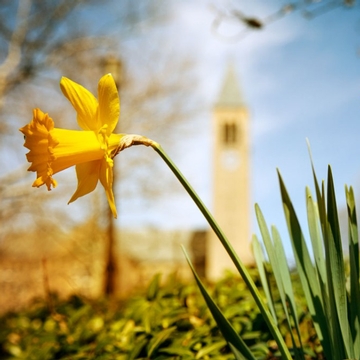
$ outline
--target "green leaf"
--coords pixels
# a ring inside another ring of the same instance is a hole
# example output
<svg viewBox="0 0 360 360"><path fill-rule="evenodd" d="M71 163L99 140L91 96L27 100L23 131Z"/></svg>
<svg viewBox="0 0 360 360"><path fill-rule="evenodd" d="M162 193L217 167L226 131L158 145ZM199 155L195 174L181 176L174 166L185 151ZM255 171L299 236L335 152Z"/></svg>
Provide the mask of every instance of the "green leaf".
<svg viewBox="0 0 360 360"><path fill-rule="evenodd" d="M291 278L287 262L285 253L280 236L276 228L272 226L272 232L274 244L274 248L276 256L274 259L274 264L277 269L279 279L278 281L282 283L282 291L283 305L287 319L293 344L295 351L295 359L304 359L303 352L297 350L297 346L292 330L292 325L291 318L295 324L295 328L300 347L302 350L302 342L297 314L296 311L296 307Z"/></svg>
<svg viewBox="0 0 360 360"><path fill-rule="evenodd" d="M152 279L147 291L147 300L152 301L155 299L158 293L160 284L161 276L161 274L156 274Z"/></svg>
<svg viewBox="0 0 360 360"><path fill-rule="evenodd" d="M317 205L313 199L310 189L306 186L306 195L307 215L308 225L314 256L316 268L318 273L319 279L325 289L327 289L326 269L325 254L321 232L319 226L319 213Z"/></svg>
<svg viewBox="0 0 360 360"><path fill-rule="evenodd" d="M323 238L319 227L320 221L319 209L316 203L313 199L309 188L307 186L306 191L306 195L307 215L309 232L315 261L316 271L321 292L321 297L319 297L319 301L322 305L325 314L331 314L331 306L329 298L329 289L326 271L326 266L325 251L323 243ZM332 343L328 343L324 349L325 352L332 353ZM326 319L328 332L331 334L330 317ZM314 176L315 180L316 176Z"/></svg>
<svg viewBox="0 0 360 360"><path fill-rule="evenodd" d="M129 360L133 360L137 359L139 354L141 353L144 348L148 343L148 340L146 335L140 335L137 339L137 340L132 349L129 355Z"/></svg>
<svg viewBox="0 0 360 360"><path fill-rule="evenodd" d="M347 299L346 287L345 268L344 264L342 246L338 216L333 179L330 165L328 168L328 192L327 196L328 204L328 216L329 226L328 239L331 270L331 277L333 284L334 296L341 333L346 353L344 357L353 359L355 357L354 352L354 348L350 332L350 328L348 320Z"/></svg>
<svg viewBox="0 0 360 360"><path fill-rule="evenodd" d="M278 325L277 317L274 305L269 286L267 279L267 276L265 270L265 261L262 248L260 243L256 235L253 235L252 242L252 248L255 260L259 273L260 278L270 311L273 317L275 324Z"/></svg>
<svg viewBox="0 0 360 360"><path fill-rule="evenodd" d="M319 281L319 285L321 288L321 292L323 296L322 305L324 310L324 314L329 314L325 319L326 324L318 323L322 328L324 338L320 337L319 332L318 335L323 347L326 358L343 358L343 344L340 340L340 346L339 341L341 335L339 332L339 327L337 319L336 307L333 295L333 285L331 271L331 265L329 252L328 229L328 222L326 209L325 192L325 186L323 180L320 188L315 171L309 141L308 143L308 148L310 157L317 202L318 211L324 244L325 254L326 276L326 282ZM317 327L317 322L315 322L315 327Z"/></svg>
<svg viewBox="0 0 360 360"><path fill-rule="evenodd" d="M148 345L148 357L150 358L160 345L169 338L170 335L176 330L176 326L169 328L161 331L155 335L154 336L150 341Z"/></svg>
<svg viewBox="0 0 360 360"><path fill-rule="evenodd" d="M174 355L184 357L184 356L191 357L193 360L194 356L193 352L183 346L170 346L168 347L161 348L157 351L163 353L165 353L170 355Z"/></svg>
<svg viewBox="0 0 360 360"><path fill-rule="evenodd" d="M328 332L327 315L321 302L321 292L319 284L317 280L317 274L313 266L305 240L296 214L282 178L278 170L278 175L282 200L283 204L284 212L293 250L298 272L304 293L310 313L314 321L314 325L320 341L327 354L329 350L329 344L331 344Z"/></svg>
<svg viewBox="0 0 360 360"><path fill-rule="evenodd" d="M183 249L184 253L186 257L188 263L192 271L198 286L203 296L205 301L217 324L226 341L231 344L247 359L252 360L256 360L251 351L245 343L237 333L227 319L223 315L219 308L208 293L197 274L184 248Z"/></svg>
<svg viewBox="0 0 360 360"><path fill-rule="evenodd" d="M350 278L350 321L351 331L354 343L355 358L360 358L360 310L359 303L360 305L359 270L359 244L358 233L357 218L355 204L355 195L351 186L349 190L346 186L345 189L348 215L349 243Z"/></svg>
<svg viewBox="0 0 360 360"><path fill-rule="evenodd" d="M237 349L238 348L234 347L230 342L229 344L230 348L232 351L234 355L236 360L247 360L247 358L242 355Z"/></svg>
<svg viewBox="0 0 360 360"><path fill-rule="evenodd" d="M301 340L299 326L295 308L295 302L292 287L290 275L283 246L278 232L275 227L272 227L273 240L272 240L263 215L258 205L255 208L258 222L269 259L274 275L284 311L286 316L287 322L294 348L296 349L296 343L292 329L292 320L293 320L301 348ZM303 359L301 352L295 351L295 355L296 359ZM288 302L292 312L289 315L288 306Z"/></svg>
<svg viewBox="0 0 360 360"><path fill-rule="evenodd" d="M199 350L195 357L195 359L200 359L209 354L215 354L217 351L226 346L226 341L220 341L213 343L204 347Z"/></svg>

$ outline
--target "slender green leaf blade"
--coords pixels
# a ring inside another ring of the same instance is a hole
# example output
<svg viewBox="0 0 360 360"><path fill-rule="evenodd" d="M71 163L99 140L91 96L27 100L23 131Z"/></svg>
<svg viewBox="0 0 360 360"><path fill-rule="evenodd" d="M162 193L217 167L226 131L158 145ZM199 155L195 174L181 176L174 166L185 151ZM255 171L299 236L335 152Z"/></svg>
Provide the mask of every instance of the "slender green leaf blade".
<svg viewBox="0 0 360 360"><path fill-rule="evenodd" d="M247 358L245 357L238 351L236 347L234 347L230 342L229 345L234 355L236 360L247 360Z"/></svg>
<svg viewBox="0 0 360 360"><path fill-rule="evenodd" d="M310 189L306 186L306 195L307 215L308 225L314 256L317 271L319 276L325 287L326 287L326 272L325 253L323 244L323 240L321 236L321 232L319 226L319 214L317 206L313 199Z"/></svg>
<svg viewBox="0 0 360 360"><path fill-rule="evenodd" d="M350 332L350 328L348 320L347 297L346 288L346 278L341 239L339 222L337 208L334 185L331 168L329 165L328 170L328 191L327 195L328 205L327 209L329 225L329 251L331 267L334 295L339 323L346 353L345 357L354 359L354 348Z"/></svg>
<svg viewBox="0 0 360 360"><path fill-rule="evenodd" d="M293 305L295 307L294 295L293 294L290 276L285 254L280 237L275 227L272 227L272 231L274 242L271 238L265 219L258 205L256 205L255 210L259 226L274 275L287 321L294 349L296 349L296 343L292 329L292 323L288 309L287 300L289 298ZM300 342L301 343L298 321L295 312L295 316L293 319ZM296 359L302 359L302 358L298 351L295 351L295 355Z"/></svg>
<svg viewBox="0 0 360 360"><path fill-rule="evenodd" d="M226 341L231 344L247 359L251 360L255 360L255 358L251 351L246 344L237 333L229 322L224 316L221 311L207 291L204 286L202 282L198 276L184 248L183 249L184 253L186 257L188 263L192 271L198 286L203 296L205 301L217 324Z"/></svg>
<svg viewBox="0 0 360 360"><path fill-rule="evenodd" d="M255 207L256 215L257 219L263 240L269 259L274 275L283 305L285 311L286 313L285 295L281 275L282 270L279 266L277 259L277 255L272 241L270 233L263 215L258 205Z"/></svg>
<svg viewBox="0 0 360 360"><path fill-rule="evenodd" d="M252 242L252 248L255 260L259 273L260 278L270 311L274 319L275 324L277 325L278 324L277 319L277 317L270 291L265 270L265 260L263 255L263 251L261 247L261 245L256 235L253 235Z"/></svg>
<svg viewBox="0 0 360 360"><path fill-rule="evenodd" d="M290 318L292 318L295 325L295 328L300 345L300 349L302 349L302 341L300 332L299 323L296 311L296 307L291 278L288 266L284 249L283 244L281 240L280 235L275 227L272 227L272 231L275 251L277 258L278 266L280 270L280 275L283 286L283 289L285 298L284 304L286 311L286 316L287 316L290 329L291 329L291 322ZM298 351L294 337L291 330L291 335L294 347L296 350L295 354L297 359L304 359L303 351Z"/></svg>
<svg viewBox="0 0 360 360"><path fill-rule="evenodd" d="M323 295L324 313L328 315L325 319L327 323L327 329L329 338L328 341L323 341L322 344L326 358L342 358L343 353L342 348L343 346L342 341L340 347L337 343L340 335L339 332L337 317L335 302L332 294L334 293L332 280L328 241L328 223L326 210L325 189L324 181L322 181L320 188L315 171L309 141L308 146L310 157L312 170L316 193L318 211L324 243L326 272L326 279L325 286L321 287L321 290ZM320 280L320 287L322 284Z"/></svg>
<svg viewBox="0 0 360 360"><path fill-rule="evenodd" d="M222 340L211 344L204 347L199 350L195 357L195 359L199 359L203 358L212 353L214 353L214 351L218 351L220 349L225 347L226 345L226 341Z"/></svg>
<svg viewBox="0 0 360 360"><path fill-rule="evenodd" d="M308 226L313 250L317 275L321 292L320 291L319 301L324 310L324 314L330 315L324 318L327 324L327 329L329 336L333 333L331 319L336 315L332 311L331 300L329 297L329 287L327 273L327 266L325 252L328 252L327 245L325 250L324 247L322 234L319 227L320 219L318 204L313 200L309 187L306 188L307 212ZM323 343L325 353L328 354L327 357L335 351L333 348L335 344L334 341ZM323 197L319 195L318 198L321 202ZM323 217L327 217L325 213ZM327 234L325 230L323 234ZM332 338L336 340L336 337ZM315 174L314 177L316 179Z"/></svg>
<svg viewBox="0 0 360 360"><path fill-rule="evenodd" d="M314 325L320 341L327 355L333 354L329 348L329 344L331 344L329 337L326 316L323 306L319 300L321 296L316 272L311 260L303 234L295 211L279 171L278 170L278 175L283 206L294 255L300 279L309 309L311 315L314 320Z"/></svg>
<svg viewBox="0 0 360 360"><path fill-rule="evenodd" d="M172 332L174 332L177 328L178 327L174 326L173 327L165 329L161 331L154 336L149 343L148 348L148 357L151 358L151 357L158 348L164 341L168 339Z"/></svg>
<svg viewBox="0 0 360 360"><path fill-rule="evenodd" d="M355 358L360 358L360 310L359 303L360 305L359 268L359 248L358 231L357 218L355 204L355 195L351 186L349 190L346 186L345 190L347 203L349 236L349 250L350 272L350 323L352 335L354 343Z"/></svg>

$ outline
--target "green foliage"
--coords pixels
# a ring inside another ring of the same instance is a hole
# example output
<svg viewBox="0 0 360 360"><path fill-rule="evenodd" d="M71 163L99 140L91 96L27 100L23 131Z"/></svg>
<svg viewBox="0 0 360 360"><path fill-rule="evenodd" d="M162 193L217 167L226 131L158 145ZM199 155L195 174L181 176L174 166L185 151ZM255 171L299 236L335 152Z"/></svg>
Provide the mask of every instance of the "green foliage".
<svg viewBox="0 0 360 360"><path fill-rule="evenodd" d="M317 356L318 348L312 348L305 344L299 320L301 316L297 309L292 278L286 259L282 241L276 227L269 230L259 206L255 206L257 218L268 260L267 263L259 240L254 235L252 244L254 253L268 306L265 305L250 276L219 227L206 208L199 206L213 228L247 285L277 343L282 359L304 360L310 357L333 359L360 359L360 313L358 304L360 299L359 272L359 246L354 194L352 189L345 188L348 215L350 271L349 278L346 273L332 172L329 166L326 192L324 182L320 187L313 167L313 175L316 192L316 202L312 197L310 189L306 188L307 211L309 231L311 240L313 260L294 208L280 173L278 173L282 202L300 282L311 318L320 346L320 352ZM257 358L228 320L224 311L220 310L198 277L188 257L188 261L200 290L209 308L221 331L237 359L253 359ZM283 324L278 321L285 318L285 323L290 340L285 344L279 333ZM280 312L274 293L273 288L276 288L280 301ZM348 279L350 287L346 288ZM269 277L269 269L273 278Z"/></svg>
<svg viewBox="0 0 360 360"><path fill-rule="evenodd" d="M92 302L75 296L67 301L54 300L54 307L51 312L43 302L36 302L26 310L16 313L5 314L0 320L0 359L112 359L122 360L139 359L215 359L223 360L235 358L221 334L195 284L187 284L172 276L161 284L160 276L156 276L145 291L120 303L112 303L105 301ZM243 340L258 358L269 359L272 353L272 339L251 295L242 280L229 275L222 281L210 287L213 296L238 334L243 335Z"/></svg>
<svg viewBox="0 0 360 360"><path fill-rule="evenodd" d="M349 230L350 238L350 282L353 286L348 293L346 286L346 277L345 267L332 172L329 166L326 192L324 182L321 191L313 168L313 174L316 192L316 203L313 199L309 188L306 188L309 231L310 235L314 260L312 260L294 209L280 174L279 181L283 205L298 272L307 303L315 328L326 358L341 359L358 359L360 354L358 331L359 316L357 302L359 298L359 265L358 258L359 250L357 238L357 228L355 206L353 191L346 188L346 196L348 207ZM262 235L275 276L277 285L282 296L286 301L282 301L290 331L295 326L298 342L293 341L296 358L303 359L303 349L293 306L291 282L285 281L283 275L288 273L288 268L281 252L281 242L275 230L271 239L259 208L257 207L257 214ZM277 247L276 258L272 258L272 246ZM259 268L263 265L258 263Z"/></svg>

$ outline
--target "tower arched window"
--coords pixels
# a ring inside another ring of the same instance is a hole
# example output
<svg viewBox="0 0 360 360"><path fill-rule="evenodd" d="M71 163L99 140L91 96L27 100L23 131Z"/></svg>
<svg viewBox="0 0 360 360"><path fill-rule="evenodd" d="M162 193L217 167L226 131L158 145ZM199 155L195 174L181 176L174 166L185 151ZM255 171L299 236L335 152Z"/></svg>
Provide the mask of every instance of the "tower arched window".
<svg viewBox="0 0 360 360"><path fill-rule="evenodd" d="M233 122L227 122L224 124L223 131L223 137L224 143L228 145L235 144L238 140L238 131L237 124Z"/></svg>

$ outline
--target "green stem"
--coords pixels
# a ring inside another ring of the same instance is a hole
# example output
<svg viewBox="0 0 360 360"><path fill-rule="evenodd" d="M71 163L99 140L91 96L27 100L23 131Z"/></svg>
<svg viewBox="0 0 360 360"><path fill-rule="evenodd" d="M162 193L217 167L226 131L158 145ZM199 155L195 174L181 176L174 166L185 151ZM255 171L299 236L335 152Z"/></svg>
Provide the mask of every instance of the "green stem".
<svg viewBox="0 0 360 360"><path fill-rule="evenodd" d="M245 266L243 264L230 243L212 215L195 191L184 176L158 143L151 141L149 145L156 151L169 167L188 193L200 210L219 239L229 255L248 287L267 324L279 347L279 349L284 359L292 359L289 351L278 328L275 323L270 313L261 299L261 296L257 288Z"/></svg>

